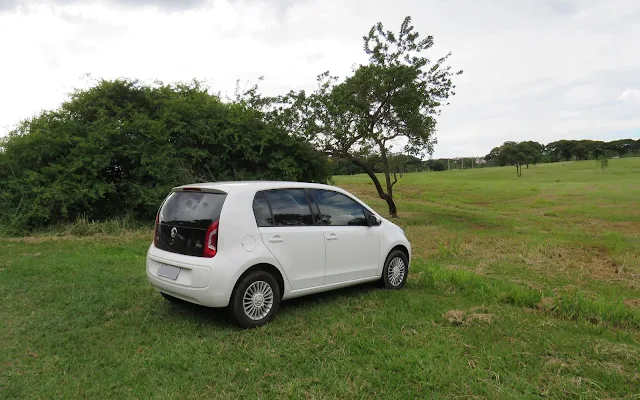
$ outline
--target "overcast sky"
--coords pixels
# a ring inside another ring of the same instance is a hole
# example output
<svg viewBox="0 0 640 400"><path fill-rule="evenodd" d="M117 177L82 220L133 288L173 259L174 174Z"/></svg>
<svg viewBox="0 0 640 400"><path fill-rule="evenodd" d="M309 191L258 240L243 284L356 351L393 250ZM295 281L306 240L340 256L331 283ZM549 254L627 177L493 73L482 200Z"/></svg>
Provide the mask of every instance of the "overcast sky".
<svg viewBox="0 0 640 400"><path fill-rule="evenodd" d="M362 48L362 37L377 20L397 31L404 16L411 15L417 31L436 37L431 55L434 59L451 51L450 65L466 72L455 79L457 94L438 120L438 142L434 157L483 155L506 140L534 140L545 143L561 139L590 139L640 138L640 0L325 0L106 0L99 2L64 0L0 0L0 135L4 135L20 121L45 109L56 108L74 87L86 87L90 81L82 75L108 79L123 77L170 82L194 79L207 80L212 90L233 95L236 78L253 84L263 74L262 91L267 94L284 93L291 89L314 89L316 75L326 70L342 77L350 73L353 65L367 61Z"/></svg>

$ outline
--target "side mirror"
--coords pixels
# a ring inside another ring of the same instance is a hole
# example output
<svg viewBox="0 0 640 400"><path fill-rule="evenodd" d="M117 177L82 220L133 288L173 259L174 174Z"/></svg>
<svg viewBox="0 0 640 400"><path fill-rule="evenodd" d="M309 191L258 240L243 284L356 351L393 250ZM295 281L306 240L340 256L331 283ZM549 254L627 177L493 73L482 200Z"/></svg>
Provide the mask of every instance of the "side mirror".
<svg viewBox="0 0 640 400"><path fill-rule="evenodd" d="M369 215L368 220L369 227L370 226L379 226L381 223L381 221L379 217L375 215Z"/></svg>

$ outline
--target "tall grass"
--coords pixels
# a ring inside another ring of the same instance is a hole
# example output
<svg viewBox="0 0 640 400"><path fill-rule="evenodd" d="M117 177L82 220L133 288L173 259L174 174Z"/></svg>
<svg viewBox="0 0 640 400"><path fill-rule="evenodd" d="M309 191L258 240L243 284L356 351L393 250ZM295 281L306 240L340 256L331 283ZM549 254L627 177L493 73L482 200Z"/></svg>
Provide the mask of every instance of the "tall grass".
<svg viewBox="0 0 640 400"><path fill-rule="evenodd" d="M138 220L131 215L125 213L125 215L108 218L102 221L91 220L84 215L79 216L73 222L57 224L42 228L36 231L26 231L20 228L8 221L0 222L0 236L10 237L27 236L77 236L81 237L99 235L114 235L128 232L137 231L148 230L152 228L153 224L149 222L142 222Z"/></svg>

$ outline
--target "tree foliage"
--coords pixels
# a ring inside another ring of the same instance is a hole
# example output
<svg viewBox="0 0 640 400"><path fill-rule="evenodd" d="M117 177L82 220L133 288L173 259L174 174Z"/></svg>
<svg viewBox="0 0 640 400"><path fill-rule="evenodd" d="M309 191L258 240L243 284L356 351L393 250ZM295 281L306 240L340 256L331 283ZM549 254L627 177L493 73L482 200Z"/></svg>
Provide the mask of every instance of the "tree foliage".
<svg viewBox="0 0 640 400"><path fill-rule="evenodd" d="M406 17L397 34L384 29L382 23L377 23L363 39L365 52L369 57L369 62L356 68L352 75L343 80L325 73L318 76L318 89L310 94L303 92L292 92L278 99L272 114L279 123L293 133L301 135L334 159L347 159L369 175L376 187L379 196L388 203L389 213L393 217L397 216L397 208L393 199L393 186L398 180L390 161L390 148L397 139L403 138L406 143L404 153L414 156L432 152L435 139L436 116L455 88L451 80L454 74L446 63L449 55L432 62L425 54L433 45L433 36L421 37L411 24L411 17ZM367 158L371 153L379 156L385 179L384 186L380 182Z"/></svg>
<svg viewBox="0 0 640 400"><path fill-rule="evenodd" d="M528 168L530 164L535 164L539 163L542 157L542 149L545 147L536 142L528 141L518 143L514 142L506 142L501 146L494 148L484 159L494 165L502 166L511 165L516 167L517 176L521 178L522 172L522 165L524 165Z"/></svg>
<svg viewBox="0 0 640 400"><path fill-rule="evenodd" d="M561 140L550 143L545 146L543 160L546 162L554 162L574 160L580 160L597 159L601 156L606 156L606 155L622 157L629 155L640 155L640 140L626 139L621 139L609 142L589 140Z"/></svg>
<svg viewBox="0 0 640 400"><path fill-rule="evenodd" d="M24 121L0 143L0 219L18 229L31 228L53 223L73 220L81 215L91 219L100 220L123 214L130 214L138 218L152 219L161 200L172 186L193 182L235 179L274 179L324 182L330 176L326 158L300 138L293 137L274 125L265 122L261 113L245 104L225 103L202 88L198 82L173 85L143 85L135 80L99 81L93 88L75 92L60 108Z"/></svg>

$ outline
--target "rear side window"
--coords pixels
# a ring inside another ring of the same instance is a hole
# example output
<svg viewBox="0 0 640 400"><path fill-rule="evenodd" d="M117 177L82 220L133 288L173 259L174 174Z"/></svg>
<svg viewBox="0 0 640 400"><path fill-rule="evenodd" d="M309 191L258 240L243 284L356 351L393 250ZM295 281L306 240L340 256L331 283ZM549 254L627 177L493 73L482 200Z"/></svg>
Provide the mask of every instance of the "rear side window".
<svg viewBox="0 0 640 400"><path fill-rule="evenodd" d="M309 205L305 191L302 189L279 189L277 190L270 190L263 192L267 200L271 210L274 224L278 226L296 226L313 225L313 221Z"/></svg>
<svg viewBox="0 0 640 400"><path fill-rule="evenodd" d="M310 190L319 208L323 225L338 226L367 226L364 208L358 203L344 194L327 190L319 190Z"/></svg>
<svg viewBox="0 0 640 400"><path fill-rule="evenodd" d="M193 228L207 229L212 222L220 218L220 215L226 194L185 191L183 192L175 192L170 195L165 202L160 212L160 223L181 226L187 226Z"/></svg>
<svg viewBox="0 0 640 400"><path fill-rule="evenodd" d="M253 203L253 209L257 225L259 227L273 226L274 224L270 209L265 196L264 192L258 192L255 197Z"/></svg>

